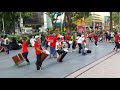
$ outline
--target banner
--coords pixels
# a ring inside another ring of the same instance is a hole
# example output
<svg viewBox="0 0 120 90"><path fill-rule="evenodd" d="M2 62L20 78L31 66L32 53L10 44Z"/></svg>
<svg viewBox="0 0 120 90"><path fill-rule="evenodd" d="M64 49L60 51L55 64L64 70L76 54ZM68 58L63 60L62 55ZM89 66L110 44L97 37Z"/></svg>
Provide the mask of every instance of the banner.
<svg viewBox="0 0 120 90"><path fill-rule="evenodd" d="M79 33L87 31L86 30L86 29L85 25L80 24L80 25L77 26L77 29Z"/></svg>

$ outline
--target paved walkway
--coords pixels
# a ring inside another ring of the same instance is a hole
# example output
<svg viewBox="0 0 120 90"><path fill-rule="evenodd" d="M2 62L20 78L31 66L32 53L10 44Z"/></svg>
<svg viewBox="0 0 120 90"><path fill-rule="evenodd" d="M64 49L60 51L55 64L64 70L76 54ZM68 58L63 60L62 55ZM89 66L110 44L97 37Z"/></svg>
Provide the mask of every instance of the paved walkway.
<svg viewBox="0 0 120 90"><path fill-rule="evenodd" d="M65 78L120 78L120 52L115 52L117 51L113 52L110 54L104 57L97 61L96 61L93 63L79 70L78 70Z"/></svg>
<svg viewBox="0 0 120 90"><path fill-rule="evenodd" d="M0 53L0 78L63 78L75 71L79 69L84 67L89 64L110 53L113 51L114 44L112 43L99 43L99 47L98 48L93 44L95 43L90 43L89 47L92 51L92 53L84 56L80 54L77 52L68 53L65 57L63 61L65 62L61 63L57 63L57 60L55 59L49 59L47 58L43 63L43 71L37 71L36 68L35 64L36 58L34 50L34 48L30 47L29 50L29 54L28 59L29 57L31 64L29 65L25 65L27 64L26 62L20 63L22 64L17 67L18 66L14 66L14 63L12 59L11 58L12 56L21 52L20 50L10 51L10 54L8 55L4 55L4 53Z"/></svg>

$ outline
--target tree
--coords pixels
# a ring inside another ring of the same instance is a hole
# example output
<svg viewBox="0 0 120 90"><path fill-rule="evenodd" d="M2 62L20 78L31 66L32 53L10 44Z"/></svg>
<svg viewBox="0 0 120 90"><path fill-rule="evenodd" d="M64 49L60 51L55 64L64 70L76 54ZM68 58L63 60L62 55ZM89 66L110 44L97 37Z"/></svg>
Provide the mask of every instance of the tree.
<svg viewBox="0 0 120 90"><path fill-rule="evenodd" d="M80 19L83 20L80 18L83 18L84 16L85 19L90 15L89 12L65 12L64 20L65 26L67 29L67 33L68 31L71 35L72 29L72 27L73 23L72 25L73 20L76 21Z"/></svg>
<svg viewBox="0 0 120 90"><path fill-rule="evenodd" d="M112 18L115 23L119 24L119 12L112 12Z"/></svg>
<svg viewBox="0 0 120 90"><path fill-rule="evenodd" d="M56 23L58 19L58 17L62 15L64 13L62 12L47 12L46 14L50 17L52 22L53 29L54 31L56 27Z"/></svg>
<svg viewBox="0 0 120 90"><path fill-rule="evenodd" d="M5 31L9 33L15 32L15 27L14 29L15 25L15 22L18 22L19 14L19 12L0 12L0 21L2 24L2 18L4 21ZM29 12L22 12L22 16L24 20L28 20L26 19L31 18L31 13Z"/></svg>

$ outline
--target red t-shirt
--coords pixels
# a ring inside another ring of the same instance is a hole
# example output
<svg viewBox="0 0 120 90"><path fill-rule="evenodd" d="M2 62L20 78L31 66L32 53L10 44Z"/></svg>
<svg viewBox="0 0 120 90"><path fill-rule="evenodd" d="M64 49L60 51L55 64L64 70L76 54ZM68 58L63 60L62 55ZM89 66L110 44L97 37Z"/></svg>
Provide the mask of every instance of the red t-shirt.
<svg viewBox="0 0 120 90"><path fill-rule="evenodd" d="M71 38L71 36L70 35L66 35L66 40L70 40Z"/></svg>
<svg viewBox="0 0 120 90"><path fill-rule="evenodd" d="M64 41L64 37L61 37L60 40L62 43Z"/></svg>
<svg viewBox="0 0 120 90"><path fill-rule="evenodd" d="M50 41L50 45L51 47L55 47L56 45L57 37L51 37Z"/></svg>
<svg viewBox="0 0 120 90"><path fill-rule="evenodd" d="M119 35L117 33L115 36L115 42L118 42L119 38Z"/></svg>
<svg viewBox="0 0 120 90"><path fill-rule="evenodd" d="M40 46L39 42L35 42L34 45L35 51L37 56L38 55L42 53L35 48L40 48Z"/></svg>
<svg viewBox="0 0 120 90"><path fill-rule="evenodd" d="M56 34L55 37L58 37L59 35L60 34Z"/></svg>
<svg viewBox="0 0 120 90"><path fill-rule="evenodd" d="M93 32L91 35L93 39L95 35L95 34Z"/></svg>
<svg viewBox="0 0 120 90"><path fill-rule="evenodd" d="M22 43L22 51L23 53L28 52L28 47L27 49L28 45L28 42L26 41Z"/></svg>
<svg viewBox="0 0 120 90"><path fill-rule="evenodd" d="M96 34L94 37L95 42L98 42L98 36Z"/></svg>
<svg viewBox="0 0 120 90"><path fill-rule="evenodd" d="M47 41L50 41L51 35L47 35L46 37Z"/></svg>

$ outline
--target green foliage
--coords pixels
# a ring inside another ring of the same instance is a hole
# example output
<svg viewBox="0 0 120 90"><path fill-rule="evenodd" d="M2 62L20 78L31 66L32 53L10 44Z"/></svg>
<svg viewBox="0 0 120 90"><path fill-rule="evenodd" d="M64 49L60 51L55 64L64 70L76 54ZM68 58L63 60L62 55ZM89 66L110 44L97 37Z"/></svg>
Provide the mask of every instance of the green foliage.
<svg viewBox="0 0 120 90"><path fill-rule="evenodd" d="M46 14L50 17L52 22L53 29L54 31L56 27L56 23L58 19L58 17L62 15L64 13L62 12L47 12Z"/></svg>
<svg viewBox="0 0 120 90"><path fill-rule="evenodd" d="M112 12L112 18L115 23L119 24L119 12Z"/></svg>
<svg viewBox="0 0 120 90"><path fill-rule="evenodd" d="M91 14L88 12L72 12L71 11L70 16L74 18L74 20L77 20L84 17L85 18L86 18Z"/></svg>
<svg viewBox="0 0 120 90"><path fill-rule="evenodd" d="M0 12L0 23L2 24L2 17L4 21L5 31L7 32L14 32L15 22L20 22L18 20L20 16L20 12ZM31 12L22 12L22 16L24 21L30 19L31 17ZM2 29L2 25L1 26ZM10 31L10 30L11 30L12 31Z"/></svg>

